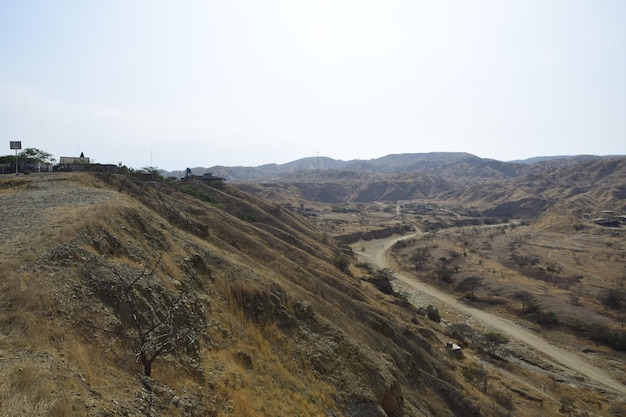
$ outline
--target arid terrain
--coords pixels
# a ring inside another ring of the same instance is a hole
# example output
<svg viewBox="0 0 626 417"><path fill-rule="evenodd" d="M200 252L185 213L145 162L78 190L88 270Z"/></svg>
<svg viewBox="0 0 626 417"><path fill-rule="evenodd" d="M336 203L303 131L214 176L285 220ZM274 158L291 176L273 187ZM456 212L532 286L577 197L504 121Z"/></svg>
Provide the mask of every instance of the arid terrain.
<svg viewBox="0 0 626 417"><path fill-rule="evenodd" d="M496 330L506 335L511 339L510 343L516 345L516 353L509 352L512 356L509 360L527 365L533 363L528 360L534 356L533 362L540 360L549 364L550 369L562 367L560 371L552 371L552 375L558 375L564 378L568 377L572 384L582 384L600 389L607 389L618 395L626 395L626 385L612 377L610 373L615 368L599 365L606 362L606 357L595 366L588 363L583 354L583 349L575 349L554 337L543 334L535 334L526 324L506 319L494 312L487 311L450 295L431 285L415 279L413 275L404 272L394 273L396 290L403 294L415 305L435 305L445 310L449 321L459 321L473 327ZM356 251L362 260L374 264L381 269L398 267L386 255L392 245L405 239L412 239L415 235L404 237L395 237L363 243L361 247L362 252ZM620 375L623 382L623 364L620 364ZM547 369L545 365L539 372Z"/></svg>
<svg viewBox="0 0 626 417"><path fill-rule="evenodd" d="M471 182L456 180L451 170L438 179L433 171L419 174L410 189L411 175L403 173L403 183L386 176L358 185L358 176L325 174L328 182L306 185L306 172L291 176L300 182L216 183L120 173L56 173L0 177L2 291L0 297L0 415L253 416L618 416L626 414L626 361L622 323L626 320L624 231L620 221L626 207L625 160L620 158L557 163L534 169L484 163ZM394 199L399 189L422 193L417 198ZM321 202L305 196L330 196L339 202ZM494 168L513 176L492 175ZM608 226L597 219L616 220Z"/></svg>

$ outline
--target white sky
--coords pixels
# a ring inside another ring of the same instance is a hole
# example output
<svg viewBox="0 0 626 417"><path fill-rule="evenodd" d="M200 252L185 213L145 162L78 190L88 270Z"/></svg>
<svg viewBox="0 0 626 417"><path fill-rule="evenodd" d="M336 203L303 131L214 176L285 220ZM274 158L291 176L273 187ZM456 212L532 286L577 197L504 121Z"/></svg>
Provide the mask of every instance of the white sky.
<svg viewBox="0 0 626 417"><path fill-rule="evenodd" d="M10 155L9 141L21 140L24 147L37 147L58 157L84 155L103 163L121 163L137 168L150 165L169 170L200 166L281 163L317 155L346 160L375 158L394 153L461 151L488 158L508 160L544 155L583 154L626 154L626 0L366 1L231 0L213 1L102 0L0 1L0 143Z"/></svg>

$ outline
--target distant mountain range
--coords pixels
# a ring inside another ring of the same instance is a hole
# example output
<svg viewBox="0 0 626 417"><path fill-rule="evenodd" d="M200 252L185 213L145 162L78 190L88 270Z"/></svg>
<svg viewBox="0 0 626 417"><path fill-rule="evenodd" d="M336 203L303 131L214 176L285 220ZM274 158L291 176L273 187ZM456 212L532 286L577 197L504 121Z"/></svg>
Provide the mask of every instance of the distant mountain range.
<svg viewBox="0 0 626 417"><path fill-rule="evenodd" d="M434 152L432 153L418 153L392 154L375 159L342 161L326 157L307 157L283 164L268 164L255 167L231 166L196 167L191 169L193 175L202 175L208 173L224 178L229 182L239 183L275 181L279 182L310 181L313 174L320 181L329 176L335 180L342 170L347 177L346 171L361 174L391 176L416 174L427 175L436 175L442 178L455 180L498 179L512 178L530 173L539 168L567 166L578 162L610 158L615 156L578 155L574 156L545 156L506 162L483 158L468 153L446 152ZM164 176L181 177L185 175L185 171L160 171Z"/></svg>

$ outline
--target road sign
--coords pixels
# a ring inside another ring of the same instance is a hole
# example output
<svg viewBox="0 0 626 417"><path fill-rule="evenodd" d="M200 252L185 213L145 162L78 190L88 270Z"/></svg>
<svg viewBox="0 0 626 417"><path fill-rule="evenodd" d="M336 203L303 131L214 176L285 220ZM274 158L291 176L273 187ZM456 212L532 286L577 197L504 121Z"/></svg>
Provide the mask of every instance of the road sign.
<svg viewBox="0 0 626 417"><path fill-rule="evenodd" d="M10 141L10 149L13 150L13 149L17 150L21 150L22 148L21 141Z"/></svg>

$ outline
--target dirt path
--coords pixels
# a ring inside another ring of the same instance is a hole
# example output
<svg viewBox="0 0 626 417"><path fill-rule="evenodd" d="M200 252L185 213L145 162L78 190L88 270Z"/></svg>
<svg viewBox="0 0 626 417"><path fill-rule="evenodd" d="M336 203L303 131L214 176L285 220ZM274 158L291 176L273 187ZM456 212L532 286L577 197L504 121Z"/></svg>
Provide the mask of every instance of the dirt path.
<svg viewBox="0 0 626 417"><path fill-rule="evenodd" d="M448 308L468 317L486 327L507 335L510 339L518 341L549 357L553 361L561 365L573 374L580 374L604 388L618 394L626 395L626 386L616 380L600 369L587 362L582 356L554 345L511 321L481 310L465 305L458 300L443 292L431 286L417 280L410 275L400 271L395 271L395 278L406 288L434 299ZM391 268L388 252L391 247L398 241L416 236L418 234L413 234L366 242L359 242L353 245L361 261L368 262L378 269Z"/></svg>

